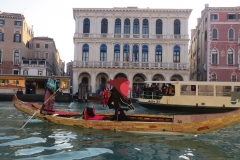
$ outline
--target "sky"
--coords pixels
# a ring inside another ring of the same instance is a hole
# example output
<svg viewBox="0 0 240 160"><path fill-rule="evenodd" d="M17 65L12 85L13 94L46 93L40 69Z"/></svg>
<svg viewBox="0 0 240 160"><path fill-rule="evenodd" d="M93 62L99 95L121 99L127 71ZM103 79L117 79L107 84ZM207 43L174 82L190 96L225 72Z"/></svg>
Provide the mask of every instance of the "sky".
<svg viewBox="0 0 240 160"><path fill-rule="evenodd" d="M46 36L54 39L57 48L60 54L61 59L66 63L73 60L74 54L74 50L73 37L75 29L75 22L73 18L73 8L105 8L122 7L135 6L139 8L146 8L175 9L193 9L189 19L189 38L190 36L190 30L195 28L197 24L197 18L201 17L201 12L204 8L205 4L209 4L209 7L231 7L240 6L239 1L235 0L224 1L210 0L168 0L164 1L160 0L118 0L75 0L0 0L0 11L5 12L15 13L19 13L24 14L26 20L29 26L33 25L34 35L35 37L40 36Z"/></svg>

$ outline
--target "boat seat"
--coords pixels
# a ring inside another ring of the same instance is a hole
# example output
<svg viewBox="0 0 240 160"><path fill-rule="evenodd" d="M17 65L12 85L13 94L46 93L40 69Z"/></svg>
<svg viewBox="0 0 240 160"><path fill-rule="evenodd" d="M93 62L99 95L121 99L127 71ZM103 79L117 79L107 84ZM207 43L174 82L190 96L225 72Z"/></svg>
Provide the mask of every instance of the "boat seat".
<svg viewBox="0 0 240 160"><path fill-rule="evenodd" d="M93 117L90 116L87 111L87 108L85 108L84 111L84 119L87 120L103 120L105 117L101 115L96 115ZM95 108L93 108L93 111L95 115Z"/></svg>

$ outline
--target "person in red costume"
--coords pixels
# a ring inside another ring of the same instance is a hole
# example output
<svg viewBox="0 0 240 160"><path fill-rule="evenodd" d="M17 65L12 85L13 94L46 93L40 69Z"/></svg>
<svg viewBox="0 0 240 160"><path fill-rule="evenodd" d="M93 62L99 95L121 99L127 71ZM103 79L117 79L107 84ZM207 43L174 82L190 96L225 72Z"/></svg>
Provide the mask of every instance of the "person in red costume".
<svg viewBox="0 0 240 160"><path fill-rule="evenodd" d="M109 99L109 88L105 89L104 89L103 93L104 99L103 98L102 103L103 107L106 107L107 105L107 103Z"/></svg>
<svg viewBox="0 0 240 160"><path fill-rule="evenodd" d="M106 82L109 84L114 87L111 90L111 95L109 98L108 103L109 109L115 109L115 114L112 120L121 121L129 121L130 119L130 118L126 116L123 110L119 105L119 103L122 105L127 106L130 110L134 110L134 107L128 98L128 91L132 90L131 89L129 86L130 82L127 79L123 78L116 78L116 79L108 81Z"/></svg>

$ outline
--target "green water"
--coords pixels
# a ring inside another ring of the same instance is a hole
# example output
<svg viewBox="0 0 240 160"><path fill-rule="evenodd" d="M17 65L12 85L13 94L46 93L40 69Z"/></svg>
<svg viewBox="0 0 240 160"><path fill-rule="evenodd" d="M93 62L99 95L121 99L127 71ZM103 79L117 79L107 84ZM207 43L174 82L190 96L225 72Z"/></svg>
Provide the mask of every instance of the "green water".
<svg viewBox="0 0 240 160"><path fill-rule="evenodd" d="M217 131L201 135L167 135L145 134L130 133L98 130L73 127L56 125L33 119L26 125L24 129L20 129L30 116L21 112L14 108L12 102L0 102L0 159L17 159L46 160L50 159L63 160L83 159L100 160L104 159L109 160L152 160L174 160L178 159L203 160L215 160L240 159L240 124ZM56 108L65 110L82 112L83 108L94 105L97 109L98 112L112 112L114 111L107 108L103 108L99 103L93 102L83 103L74 102L70 103L56 103ZM135 104L136 110L127 112L132 113L153 113L157 114L161 111L149 110Z"/></svg>

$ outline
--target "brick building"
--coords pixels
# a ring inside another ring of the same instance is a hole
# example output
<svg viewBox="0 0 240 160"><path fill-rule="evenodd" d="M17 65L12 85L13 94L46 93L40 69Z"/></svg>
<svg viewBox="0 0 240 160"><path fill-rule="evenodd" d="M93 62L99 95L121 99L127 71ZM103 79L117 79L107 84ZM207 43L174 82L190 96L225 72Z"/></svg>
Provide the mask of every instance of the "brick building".
<svg viewBox="0 0 240 160"><path fill-rule="evenodd" d="M190 68L190 80L205 81L240 81L240 7L210 7L206 3L205 8L202 12L201 18L198 18L198 23L195 29L192 29L191 36L191 43L189 52Z"/></svg>

